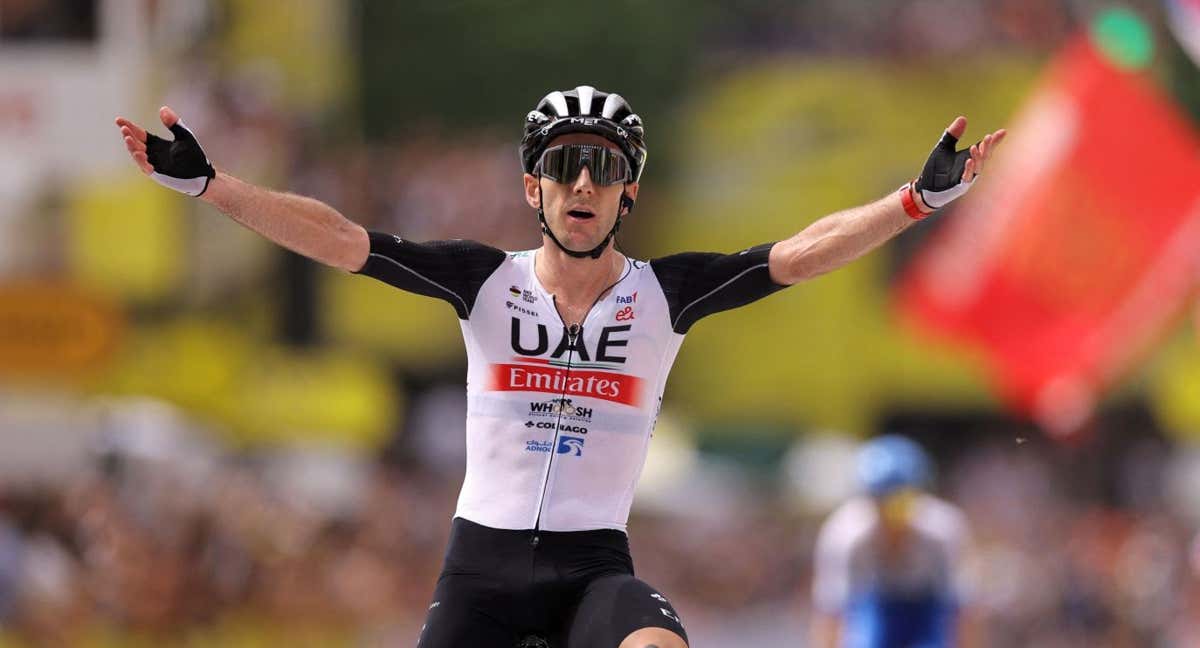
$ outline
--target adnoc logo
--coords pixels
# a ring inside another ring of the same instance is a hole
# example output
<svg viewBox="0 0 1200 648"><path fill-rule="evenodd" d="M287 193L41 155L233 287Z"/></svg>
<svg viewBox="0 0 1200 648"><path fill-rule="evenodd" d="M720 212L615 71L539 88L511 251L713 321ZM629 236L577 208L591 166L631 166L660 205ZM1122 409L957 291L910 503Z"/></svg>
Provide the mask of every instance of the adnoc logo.
<svg viewBox="0 0 1200 648"><path fill-rule="evenodd" d="M529 440L526 443L526 452L547 453L551 452L552 443L551 441Z"/></svg>
<svg viewBox="0 0 1200 648"><path fill-rule="evenodd" d="M560 436L557 454L569 454L573 456L581 456L583 447L585 440L584 438L568 436Z"/></svg>

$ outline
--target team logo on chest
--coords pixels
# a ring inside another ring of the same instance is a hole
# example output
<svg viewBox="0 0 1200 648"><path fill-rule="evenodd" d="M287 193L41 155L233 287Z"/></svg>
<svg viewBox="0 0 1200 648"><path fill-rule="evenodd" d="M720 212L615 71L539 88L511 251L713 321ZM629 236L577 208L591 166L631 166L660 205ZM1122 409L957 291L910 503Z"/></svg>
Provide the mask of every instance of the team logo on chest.
<svg viewBox="0 0 1200 648"><path fill-rule="evenodd" d="M497 391L528 391L556 394L563 398L578 396L601 399L635 407L640 403L641 379L621 372L628 359L625 350L631 325L604 326L591 344L585 331L571 337L564 328L556 332L559 337L551 352L551 331L544 323L523 326L521 318L513 317L511 321L510 347L516 355L511 363L493 364L490 388Z"/></svg>
<svg viewBox="0 0 1200 648"><path fill-rule="evenodd" d="M618 305L625 305L617 310L614 317L618 321L626 321L635 319L635 315L633 307L637 300L638 293L635 291L629 295L616 295L615 299Z"/></svg>
<svg viewBox="0 0 1200 648"><path fill-rule="evenodd" d="M537 301L537 297L530 289L519 289L515 284L509 287L509 293L514 299L520 297L525 303L534 303Z"/></svg>

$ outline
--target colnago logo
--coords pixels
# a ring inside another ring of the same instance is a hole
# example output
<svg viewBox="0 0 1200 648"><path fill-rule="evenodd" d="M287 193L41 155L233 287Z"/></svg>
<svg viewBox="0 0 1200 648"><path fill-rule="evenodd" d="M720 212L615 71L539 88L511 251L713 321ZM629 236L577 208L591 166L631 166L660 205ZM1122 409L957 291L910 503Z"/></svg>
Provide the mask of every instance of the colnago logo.
<svg viewBox="0 0 1200 648"><path fill-rule="evenodd" d="M532 421L528 421L524 424L526 428L549 429L553 429L557 428L558 431L568 432L587 435L588 428L567 423L557 423L553 421L542 421L536 422Z"/></svg>
<svg viewBox="0 0 1200 648"><path fill-rule="evenodd" d="M519 358L513 363L493 364L490 385L492 391L528 391L594 398L636 407L640 403L641 379L635 376L606 371L561 368L551 365L549 360L534 358Z"/></svg>

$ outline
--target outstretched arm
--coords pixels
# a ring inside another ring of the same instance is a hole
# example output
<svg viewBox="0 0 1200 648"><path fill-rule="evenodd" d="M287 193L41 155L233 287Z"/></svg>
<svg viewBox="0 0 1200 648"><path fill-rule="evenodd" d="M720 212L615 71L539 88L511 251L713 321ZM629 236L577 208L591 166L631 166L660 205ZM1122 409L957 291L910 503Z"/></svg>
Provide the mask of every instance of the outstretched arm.
<svg viewBox="0 0 1200 648"><path fill-rule="evenodd" d="M160 109L161 122L176 135L173 143L159 138L122 116L115 119L131 157L141 170L161 184L209 202L232 219L280 245L319 262L353 272L361 269L368 258L370 243L365 229L322 202L294 194L274 191L245 182L211 166L195 138L170 108L165 106Z"/></svg>
<svg viewBox="0 0 1200 648"><path fill-rule="evenodd" d="M954 145L966 130L967 120L960 115L950 125L934 150L916 183L872 203L838 212L820 219L794 236L775 245L769 256L770 278L778 284L790 285L834 270L860 257L884 243L914 223L921 217L943 206L966 191L1006 134L1003 129L987 135L967 150L955 152ZM911 198L911 204L906 207L903 192Z"/></svg>
<svg viewBox="0 0 1200 648"><path fill-rule="evenodd" d="M351 272L359 271L366 262L370 248L367 231L328 205L317 200L295 194L272 191L243 181L222 171L218 171L201 199L211 204L237 222L282 246L319 262Z"/></svg>

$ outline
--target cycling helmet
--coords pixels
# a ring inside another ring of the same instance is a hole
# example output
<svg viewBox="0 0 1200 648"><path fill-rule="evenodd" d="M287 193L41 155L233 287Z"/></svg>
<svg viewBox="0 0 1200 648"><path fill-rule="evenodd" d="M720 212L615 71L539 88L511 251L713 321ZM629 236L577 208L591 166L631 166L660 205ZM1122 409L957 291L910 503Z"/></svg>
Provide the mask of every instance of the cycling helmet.
<svg viewBox="0 0 1200 648"><path fill-rule="evenodd" d="M628 103L619 94L603 92L586 85L567 91L553 91L546 95L526 117L523 137L519 149L524 172L532 173L543 152L551 140L560 135L571 133L590 133L602 136L617 145L629 160L632 170L632 181L637 183L644 168L647 152L644 140L644 128L640 117L634 113Z"/></svg>
<svg viewBox="0 0 1200 648"><path fill-rule="evenodd" d="M868 441L859 452L857 464L859 481L863 488L873 496L882 497L902 488L919 488L928 486L932 473L932 464L926 453L913 441L905 437L897 435L884 435Z"/></svg>

